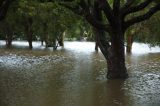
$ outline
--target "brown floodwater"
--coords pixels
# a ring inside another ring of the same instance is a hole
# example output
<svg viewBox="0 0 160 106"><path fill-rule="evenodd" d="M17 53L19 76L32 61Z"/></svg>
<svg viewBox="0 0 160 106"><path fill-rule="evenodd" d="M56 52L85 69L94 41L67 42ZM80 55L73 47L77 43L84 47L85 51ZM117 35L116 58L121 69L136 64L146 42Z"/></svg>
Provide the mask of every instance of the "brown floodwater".
<svg viewBox="0 0 160 106"><path fill-rule="evenodd" d="M43 46L40 46L40 42L34 42L34 49L30 50L26 49L28 43L24 42L13 42L14 47L10 49L3 48L4 42L0 41L0 106L160 106L160 47L149 48L146 44L134 43L133 46L133 53L129 55L126 54L126 64L128 69L129 77L127 80L107 80L105 76L106 76L106 63L103 56L102 56L101 52L94 52L94 42L65 42L65 48L60 48L59 47L57 51L53 51L52 48L45 49Z"/></svg>

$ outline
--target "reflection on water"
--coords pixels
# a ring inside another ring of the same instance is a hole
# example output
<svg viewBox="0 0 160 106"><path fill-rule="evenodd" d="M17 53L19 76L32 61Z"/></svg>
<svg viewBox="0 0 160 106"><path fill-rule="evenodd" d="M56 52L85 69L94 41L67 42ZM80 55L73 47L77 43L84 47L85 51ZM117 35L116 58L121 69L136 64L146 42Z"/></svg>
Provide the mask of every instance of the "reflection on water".
<svg viewBox="0 0 160 106"><path fill-rule="evenodd" d="M133 55L126 55L126 62L128 70L129 70L130 78L124 81L122 80L108 80L105 78L106 72L106 63L101 53L94 52L94 43L90 42L65 42L65 47L53 52L51 48L44 50L44 46L40 46L40 42L33 42L36 44L34 46L35 50L19 49L7 49L1 48L0 51L0 106L160 106L160 100L159 96L160 94L160 53L160 47L152 48L151 52L146 46L140 47L138 49L146 52L142 52L136 51L135 47L133 47ZM23 42L23 46L27 46L27 42ZM133 44L138 46L138 43ZM16 42L14 44L18 43L20 42Z"/></svg>

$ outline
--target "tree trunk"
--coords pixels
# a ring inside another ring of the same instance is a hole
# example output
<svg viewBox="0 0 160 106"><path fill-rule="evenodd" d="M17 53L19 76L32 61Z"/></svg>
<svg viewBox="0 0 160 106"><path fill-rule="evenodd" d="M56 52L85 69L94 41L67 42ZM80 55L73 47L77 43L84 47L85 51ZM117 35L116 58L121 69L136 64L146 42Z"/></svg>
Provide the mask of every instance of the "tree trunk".
<svg viewBox="0 0 160 106"><path fill-rule="evenodd" d="M32 49L33 48L32 43L32 33L30 31L27 36L28 36L29 49Z"/></svg>
<svg viewBox="0 0 160 106"><path fill-rule="evenodd" d="M123 79L128 78L127 70L125 65L124 40L124 32L125 32L123 28L123 23L121 19L120 17L119 19L119 11L115 9L114 12L115 12L114 17L113 16L111 20L110 18L110 24L111 24L108 30L108 32L110 36L106 36L106 34L104 30L95 29L96 33L96 35L98 38L98 44L107 62L107 78L110 79ZM95 4L94 15L96 19L100 22L103 22L103 18L102 13L99 9L98 4L99 3ZM107 38L108 37L110 38Z"/></svg>
<svg viewBox="0 0 160 106"><path fill-rule="evenodd" d="M7 34L6 37L6 47L9 48L11 47L12 43L12 34L7 35L9 34Z"/></svg>
<svg viewBox="0 0 160 106"><path fill-rule="evenodd" d="M12 45L12 40L8 40L7 43L7 48L10 48Z"/></svg>
<svg viewBox="0 0 160 106"><path fill-rule="evenodd" d="M42 47L44 44L44 37L43 33L40 37L41 45Z"/></svg>
<svg viewBox="0 0 160 106"><path fill-rule="evenodd" d="M59 45L63 47L64 45L64 38L63 34L64 33L60 34L58 40L57 38Z"/></svg>
<svg viewBox="0 0 160 106"><path fill-rule="evenodd" d="M57 44L55 36L53 39L53 50L57 50L58 45Z"/></svg>
<svg viewBox="0 0 160 106"><path fill-rule="evenodd" d="M32 49L33 48L32 43L32 41L29 41L29 49Z"/></svg>
<svg viewBox="0 0 160 106"><path fill-rule="evenodd" d="M41 40L41 46L45 45L43 44L43 40Z"/></svg>
<svg viewBox="0 0 160 106"><path fill-rule="evenodd" d="M108 67L108 69L107 78L112 79L112 78L117 79L115 78L120 78L124 79L128 77L127 70L125 64L125 60L124 45L124 35L120 33L122 32L120 32L116 33L118 34L112 36L111 39L111 46L108 51L109 53L107 61Z"/></svg>
<svg viewBox="0 0 160 106"><path fill-rule="evenodd" d="M44 39L46 47L47 49L49 45L48 36L47 34L46 34Z"/></svg>
<svg viewBox="0 0 160 106"><path fill-rule="evenodd" d="M107 62L107 78L110 79L123 79L128 78L127 70L125 65L125 61L124 46L124 37L123 33L119 32L117 32L117 34L111 36L111 45L105 40L105 36L103 32L104 31L97 30L96 28L96 34L98 38L97 41L98 39L98 44L102 53L104 56Z"/></svg>
<svg viewBox="0 0 160 106"><path fill-rule="evenodd" d="M95 51L98 51L98 38L96 34L95 35Z"/></svg>
<svg viewBox="0 0 160 106"><path fill-rule="evenodd" d="M98 44L96 40L95 45L95 51L99 52L98 51Z"/></svg>
<svg viewBox="0 0 160 106"><path fill-rule="evenodd" d="M32 49L33 48L32 44L33 34L32 36L33 33L30 27L31 26L26 26L27 39L29 45L29 49Z"/></svg>
<svg viewBox="0 0 160 106"><path fill-rule="evenodd" d="M132 50L133 39L133 35L132 34L128 34L130 35L127 35L127 41L126 52L130 54Z"/></svg>
<svg viewBox="0 0 160 106"><path fill-rule="evenodd" d="M9 48L10 48L12 44L13 34L10 28L8 28L10 27L6 28L6 47Z"/></svg>
<svg viewBox="0 0 160 106"><path fill-rule="evenodd" d="M26 18L26 24L24 24L26 34L28 43L29 43L29 49L32 49L33 48L32 43L33 37L33 33L32 26L33 22L32 18L28 17L30 18Z"/></svg>
<svg viewBox="0 0 160 106"><path fill-rule="evenodd" d="M30 25L29 27L28 25L27 32L27 38L29 45L29 49L32 49L33 48L32 43L33 36L33 32Z"/></svg>
<svg viewBox="0 0 160 106"><path fill-rule="evenodd" d="M47 31L48 26L46 22L44 22L43 25L43 34L41 38L41 41L42 39L45 43L45 47L48 48L49 44L49 37Z"/></svg>

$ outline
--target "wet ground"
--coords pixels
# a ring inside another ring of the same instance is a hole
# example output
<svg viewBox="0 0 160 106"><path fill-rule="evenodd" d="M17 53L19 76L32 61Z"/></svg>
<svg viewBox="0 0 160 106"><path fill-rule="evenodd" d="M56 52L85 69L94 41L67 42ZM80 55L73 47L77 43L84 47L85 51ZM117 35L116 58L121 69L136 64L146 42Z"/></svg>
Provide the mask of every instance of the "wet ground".
<svg viewBox="0 0 160 106"><path fill-rule="evenodd" d="M5 49L3 46L4 42L0 42L1 47L0 52L0 106L160 106L160 48L158 47L150 48L145 44L134 43L133 48L133 53L130 55L126 55L126 62L129 74L130 77L126 80L108 80L105 78L106 74L106 63L101 53L94 52L94 43L90 42L65 42L65 47L56 51L53 51L52 48L46 49L42 46L41 47L39 42L34 42L34 50L30 50L26 49L26 42L14 42L13 44L16 46L20 44L23 46L18 49Z"/></svg>

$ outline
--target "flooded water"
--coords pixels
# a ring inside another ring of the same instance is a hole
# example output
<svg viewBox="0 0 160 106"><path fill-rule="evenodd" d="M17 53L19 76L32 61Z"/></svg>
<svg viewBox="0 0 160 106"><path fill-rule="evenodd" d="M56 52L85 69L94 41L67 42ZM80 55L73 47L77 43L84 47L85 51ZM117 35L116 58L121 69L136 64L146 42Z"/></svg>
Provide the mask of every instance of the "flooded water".
<svg viewBox="0 0 160 106"><path fill-rule="evenodd" d="M60 49L59 47L57 51L53 51L52 48L46 49L42 46L40 46L40 42L34 42L34 50L29 50L25 48L29 45L25 42L13 42L13 46L17 46L20 48L12 49L7 49L3 48L4 42L0 40L0 102L0 106L160 106L160 47L149 48L146 44L133 43L133 53L129 55L126 55L126 62L129 74L130 77L126 80L107 80L105 76L106 76L106 63L101 53L99 51L98 53L94 51L94 42L65 42L65 47Z"/></svg>

